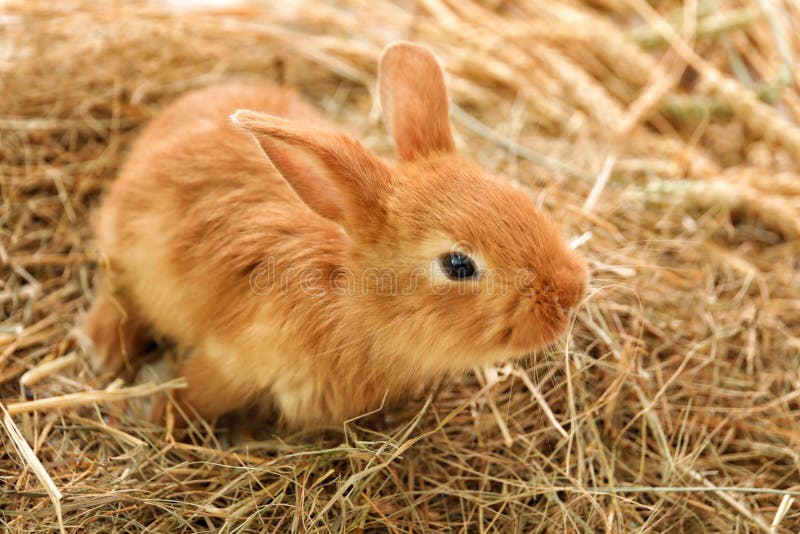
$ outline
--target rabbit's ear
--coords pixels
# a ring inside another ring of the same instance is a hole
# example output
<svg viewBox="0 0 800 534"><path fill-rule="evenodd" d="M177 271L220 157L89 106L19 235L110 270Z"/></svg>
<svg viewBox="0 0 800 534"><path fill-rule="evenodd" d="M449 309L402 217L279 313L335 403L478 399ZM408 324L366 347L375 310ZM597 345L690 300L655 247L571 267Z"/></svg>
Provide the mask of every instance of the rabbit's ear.
<svg viewBox="0 0 800 534"><path fill-rule="evenodd" d="M379 67L379 87L384 123L392 136L400 159L410 161L437 152L454 152L455 146L450 127L448 108L448 99L442 70L435 58L426 48L408 42L396 42L386 47L381 57Z"/></svg>
<svg viewBox="0 0 800 534"><path fill-rule="evenodd" d="M392 175L388 167L376 156L367 151L358 141L342 134L331 133L297 124L271 115L245 110L240 110L231 115L231 123L253 136L271 162L302 200L314 211L341 224L351 233L356 233L365 225L373 226L379 222L384 202L392 188Z"/></svg>

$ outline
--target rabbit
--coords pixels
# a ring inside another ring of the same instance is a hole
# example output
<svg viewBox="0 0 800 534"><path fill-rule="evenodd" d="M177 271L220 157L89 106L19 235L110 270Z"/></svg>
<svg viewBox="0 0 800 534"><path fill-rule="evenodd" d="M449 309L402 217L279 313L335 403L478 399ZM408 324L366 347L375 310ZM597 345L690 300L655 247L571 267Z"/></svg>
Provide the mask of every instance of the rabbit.
<svg viewBox="0 0 800 534"><path fill-rule="evenodd" d="M191 349L176 371L189 385L177 391L176 403L192 416L210 419L249 406L269 406L287 428L335 425L388 403L397 403L439 377L512 357L522 357L553 342L566 329L571 313L585 294L588 275L584 260L566 244L553 223L536 209L527 191L457 153L449 121L448 100L442 69L427 47L398 41L385 47L379 61L378 82L383 121L395 143L397 162L384 161L323 117L293 90L272 85L229 84L196 90L176 100L142 132L101 206L96 234L107 271L81 328L91 342L91 362L95 370L117 372L134 359L155 333Z"/></svg>

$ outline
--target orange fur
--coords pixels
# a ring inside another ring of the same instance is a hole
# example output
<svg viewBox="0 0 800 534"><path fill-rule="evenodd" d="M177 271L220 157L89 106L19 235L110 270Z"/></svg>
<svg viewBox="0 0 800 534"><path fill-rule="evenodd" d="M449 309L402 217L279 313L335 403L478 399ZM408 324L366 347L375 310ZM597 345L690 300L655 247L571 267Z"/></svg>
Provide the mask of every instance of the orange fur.
<svg viewBox="0 0 800 534"><path fill-rule="evenodd" d="M586 271L582 260L567 248L551 223L535 210L528 194L456 153L450 131L443 75L431 53L418 46L401 42L388 47L381 58L380 81L384 118L398 148L399 162L386 163L323 119L291 90L271 86L228 85L199 90L176 101L143 132L102 207L98 238L109 261L108 284L130 320L102 328L110 294L100 294L83 328L94 341L98 367L120 368L119 337L126 324L160 333L193 350L180 369L190 385L179 397L206 418L250 404L275 405L286 425L304 426L341 421L378 407L384 398L397 400L438 375L533 351L554 340L565 328L569 311L585 293ZM437 258L460 242L492 276L460 281L444 280L436 267Z"/></svg>

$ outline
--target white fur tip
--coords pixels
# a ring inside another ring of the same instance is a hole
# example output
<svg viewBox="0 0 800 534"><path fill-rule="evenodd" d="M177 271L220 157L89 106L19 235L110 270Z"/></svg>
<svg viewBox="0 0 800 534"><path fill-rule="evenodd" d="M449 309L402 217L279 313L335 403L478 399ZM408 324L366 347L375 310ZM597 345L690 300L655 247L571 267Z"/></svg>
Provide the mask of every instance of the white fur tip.
<svg viewBox="0 0 800 534"><path fill-rule="evenodd" d="M234 126L243 127L242 120L242 116L247 113L247 110L239 109L229 116L229 119Z"/></svg>

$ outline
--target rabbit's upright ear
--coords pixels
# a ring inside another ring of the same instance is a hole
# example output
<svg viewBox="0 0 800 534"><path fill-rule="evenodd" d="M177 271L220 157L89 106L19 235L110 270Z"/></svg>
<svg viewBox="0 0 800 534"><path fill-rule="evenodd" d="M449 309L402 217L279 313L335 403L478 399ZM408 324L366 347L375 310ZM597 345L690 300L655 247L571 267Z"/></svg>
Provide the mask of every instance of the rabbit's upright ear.
<svg viewBox="0 0 800 534"><path fill-rule="evenodd" d="M297 124L271 115L245 110L240 110L231 115L231 123L253 136L271 162L302 200L315 212L344 226L348 233L355 234L365 226L373 226L379 222L383 207L392 187L392 175L389 169L379 158L368 151L357 141L345 135L327 132Z"/></svg>
<svg viewBox="0 0 800 534"><path fill-rule="evenodd" d="M454 152L455 146L450 127L448 108L448 99L442 70L432 53L424 47L406 42L397 42L387 46L383 52L379 66L379 89L384 122L394 140L399 158L409 161L438 152Z"/></svg>

